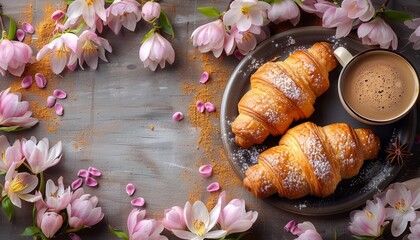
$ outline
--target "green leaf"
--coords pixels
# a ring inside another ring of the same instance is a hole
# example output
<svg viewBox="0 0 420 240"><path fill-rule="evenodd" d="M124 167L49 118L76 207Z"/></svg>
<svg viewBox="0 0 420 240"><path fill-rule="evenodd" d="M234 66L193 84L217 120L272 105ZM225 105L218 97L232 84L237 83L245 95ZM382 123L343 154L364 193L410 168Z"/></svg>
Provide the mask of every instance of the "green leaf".
<svg viewBox="0 0 420 240"><path fill-rule="evenodd" d="M7 39L12 40L15 38L16 30L17 30L16 23L12 17L8 15L4 14L0 15L3 16L4 16L8 18L9 20L8 34Z"/></svg>
<svg viewBox="0 0 420 240"><path fill-rule="evenodd" d="M24 236L32 236L36 234L40 234L41 232L41 230L35 226L28 226L30 227L26 227L24 231L19 235Z"/></svg>
<svg viewBox="0 0 420 240"><path fill-rule="evenodd" d="M213 7L200 7L196 9L201 12L204 15L211 18L216 18L220 17L220 11L217 9Z"/></svg>
<svg viewBox="0 0 420 240"><path fill-rule="evenodd" d="M395 21L403 22L408 20L412 20L412 16L407 13L401 11L391 10L384 10L383 13L386 18L390 20Z"/></svg>
<svg viewBox="0 0 420 240"><path fill-rule="evenodd" d="M20 126L11 126L9 127L0 127L0 131L10 132L23 130L24 128Z"/></svg>
<svg viewBox="0 0 420 240"><path fill-rule="evenodd" d="M376 238L377 237L366 236L362 236L352 235L353 238L360 240L375 240Z"/></svg>
<svg viewBox="0 0 420 240"><path fill-rule="evenodd" d="M9 197L5 197L2 201L2 207L4 211L8 218L9 222L10 222L14 214L14 207Z"/></svg>
<svg viewBox="0 0 420 240"><path fill-rule="evenodd" d="M149 37L150 39L150 36L157 30L154 28L152 28L143 38L141 42L142 43L144 43Z"/></svg>
<svg viewBox="0 0 420 240"><path fill-rule="evenodd" d="M109 229L111 233L112 233L119 238L124 240L128 240L128 237L126 233L122 230L113 229L111 225L109 225Z"/></svg>
<svg viewBox="0 0 420 240"><path fill-rule="evenodd" d="M171 22L167 16L162 10L161 13L159 17L159 21L158 24L162 31L168 34L173 38L174 38L174 31Z"/></svg>
<svg viewBox="0 0 420 240"><path fill-rule="evenodd" d="M66 4L69 5L75 0L65 0Z"/></svg>
<svg viewBox="0 0 420 240"><path fill-rule="evenodd" d="M105 3L109 3L111 4L115 1L113 0L105 0Z"/></svg>
<svg viewBox="0 0 420 240"><path fill-rule="evenodd" d="M299 6L303 4L302 1L303 0L295 0L293 1L299 5Z"/></svg>

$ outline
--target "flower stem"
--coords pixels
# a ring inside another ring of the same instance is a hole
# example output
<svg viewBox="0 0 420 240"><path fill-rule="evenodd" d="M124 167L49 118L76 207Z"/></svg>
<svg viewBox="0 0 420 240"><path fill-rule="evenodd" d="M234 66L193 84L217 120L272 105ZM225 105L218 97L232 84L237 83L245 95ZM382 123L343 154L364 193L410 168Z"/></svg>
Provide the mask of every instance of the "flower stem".
<svg viewBox="0 0 420 240"><path fill-rule="evenodd" d="M1 3L0 4L0 26L2 30L1 39L3 39L7 38L7 32L6 32L2 16L3 14L3 10L2 6L3 7Z"/></svg>
<svg viewBox="0 0 420 240"><path fill-rule="evenodd" d="M40 179L40 183L39 190L42 195L44 195L44 189L45 191L44 186L45 188L44 180L44 176L43 172L41 172L39 173Z"/></svg>
<svg viewBox="0 0 420 240"><path fill-rule="evenodd" d="M385 8L388 4L390 1L391 0L384 0L386 1L382 4L380 8L382 9L386 9Z"/></svg>

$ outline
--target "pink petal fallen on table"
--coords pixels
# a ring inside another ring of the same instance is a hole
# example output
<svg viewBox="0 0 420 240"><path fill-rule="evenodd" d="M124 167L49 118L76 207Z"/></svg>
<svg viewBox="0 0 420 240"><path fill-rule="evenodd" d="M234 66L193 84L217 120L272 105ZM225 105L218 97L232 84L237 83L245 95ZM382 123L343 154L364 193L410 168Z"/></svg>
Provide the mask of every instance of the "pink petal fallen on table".
<svg viewBox="0 0 420 240"><path fill-rule="evenodd" d="M53 107L55 105L56 101L56 97L52 96L48 96L47 99L47 105L45 105L49 108Z"/></svg>
<svg viewBox="0 0 420 240"><path fill-rule="evenodd" d="M90 174L97 177L101 176L101 172L96 168L92 167L89 167L88 170L89 174Z"/></svg>
<svg viewBox="0 0 420 240"><path fill-rule="evenodd" d="M63 114L64 109L62 105L60 103L56 103L55 106L55 111L57 115L62 116Z"/></svg>
<svg viewBox="0 0 420 240"><path fill-rule="evenodd" d="M67 93L64 91L59 89L55 89L53 92L53 95L58 99L65 99L67 97Z"/></svg>
<svg viewBox="0 0 420 240"><path fill-rule="evenodd" d="M47 83L47 81L43 74L39 73L36 73L35 76L35 81L38 87L41 88L45 88L45 87Z"/></svg>
<svg viewBox="0 0 420 240"><path fill-rule="evenodd" d="M33 34L35 30L34 29L34 28L30 23L24 22L23 21L22 26L23 29L26 33Z"/></svg>
<svg viewBox="0 0 420 240"><path fill-rule="evenodd" d="M199 172L201 175L201 176L206 178L211 176L212 174L212 165L208 164L207 164L205 165L204 165L199 168Z"/></svg>
<svg viewBox="0 0 420 240"><path fill-rule="evenodd" d="M86 180L86 185L90 187L94 187L98 185L98 184L97 180L91 177L86 177L85 182Z"/></svg>
<svg viewBox="0 0 420 240"><path fill-rule="evenodd" d="M184 117L182 112L175 112L172 117L172 120L175 121L181 121Z"/></svg>
<svg viewBox="0 0 420 240"><path fill-rule="evenodd" d="M61 10L56 10L56 11L52 13L51 18L53 21L57 21L64 17L65 13Z"/></svg>
<svg viewBox="0 0 420 240"><path fill-rule="evenodd" d="M77 175L80 177L81 177L85 178L89 176L89 172L85 169L81 169L79 170Z"/></svg>
<svg viewBox="0 0 420 240"><path fill-rule="evenodd" d="M24 40L25 36L25 32L21 29L17 29L16 33L17 39L21 42Z"/></svg>
<svg viewBox="0 0 420 240"><path fill-rule="evenodd" d="M201 74L200 83L201 83L203 84L207 82L209 78L209 73L205 71Z"/></svg>
<svg viewBox="0 0 420 240"><path fill-rule="evenodd" d="M131 202L131 204L134 206L140 207L144 206L145 202L145 200L141 197L140 197L133 199Z"/></svg>
<svg viewBox="0 0 420 240"><path fill-rule="evenodd" d="M213 104L210 102L206 102L204 105L205 108L207 112L214 112L216 109L214 105L215 104Z"/></svg>
<svg viewBox="0 0 420 240"><path fill-rule="evenodd" d="M69 238L72 240L82 240L81 237L74 233L69 233Z"/></svg>
<svg viewBox="0 0 420 240"><path fill-rule="evenodd" d="M210 192L214 192L219 190L220 188L220 186L218 182L215 182L211 183L211 184L207 186L207 191Z"/></svg>
<svg viewBox="0 0 420 240"><path fill-rule="evenodd" d="M21 84L22 87L26 89L30 87L32 84L33 80L32 76L28 76L30 75L26 76L22 79Z"/></svg>
<svg viewBox="0 0 420 240"><path fill-rule="evenodd" d="M83 179L82 178L78 178L71 183L71 188L74 190L79 189L77 188L81 187L82 183L83 183Z"/></svg>
<svg viewBox="0 0 420 240"><path fill-rule="evenodd" d="M130 196L132 196L134 193L136 189L136 188L132 183L128 183L126 186L126 193Z"/></svg>
<svg viewBox="0 0 420 240"><path fill-rule="evenodd" d="M198 111L202 113L206 110L205 109L204 102L203 102L199 100L199 101L196 102L196 106Z"/></svg>

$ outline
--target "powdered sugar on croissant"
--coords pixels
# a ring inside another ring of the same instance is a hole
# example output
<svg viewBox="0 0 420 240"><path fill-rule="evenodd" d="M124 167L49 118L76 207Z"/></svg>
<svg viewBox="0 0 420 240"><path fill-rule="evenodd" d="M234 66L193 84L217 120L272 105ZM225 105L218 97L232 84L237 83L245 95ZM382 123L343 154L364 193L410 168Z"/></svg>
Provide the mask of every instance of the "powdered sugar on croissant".
<svg viewBox="0 0 420 240"><path fill-rule="evenodd" d="M238 104L239 115L232 124L232 130L235 135L235 142L242 147L247 148L252 145L262 143L268 135L279 135L284 133L293 121L309 117L314 111L313 106L316 98L327 90L329 86L328 72L335 68L337 62L334 56L332 47L326 42L315 43L309 50L298 50L294 52L284 61L272 62L266 63L257 70L251 77L251 89L243 96Z"/></svg>
<svg viewBox="0 0 420 240"><path fill-rule="evenodd" d="M370 129L354 129L347 124L343 123L338 123L320 127L310 122L306 122L288 130L281 139L278 146L273 147L261 153L258 159L258 164L251 167L246 171L246 177L244 180L244 186L250 190L256 196L262 198L267 197L276 193L282 197L294 199L309 195L324 197L328 196L334 192L339 182L343 179L347 179L357 175L365 159L372 159L377 157L380 147L380 140Z"/></svg>

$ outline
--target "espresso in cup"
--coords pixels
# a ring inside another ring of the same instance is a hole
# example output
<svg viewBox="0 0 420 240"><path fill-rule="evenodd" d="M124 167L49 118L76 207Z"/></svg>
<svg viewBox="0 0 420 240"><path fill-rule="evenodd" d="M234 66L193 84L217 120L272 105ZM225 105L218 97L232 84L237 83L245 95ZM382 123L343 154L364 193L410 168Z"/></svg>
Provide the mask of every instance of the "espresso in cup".
<svg viewBox="0 0 420 240"><path fill-rule="evenodd" d="M419 89L418 77L412 65L403 57L393 52L386 50L377 49L368 51L351 58L345 65L339 79L339 95L347 111L358 119L365 123L378 124L390 123L399 119L407 113L415 103L418 95Z"/></svg>

